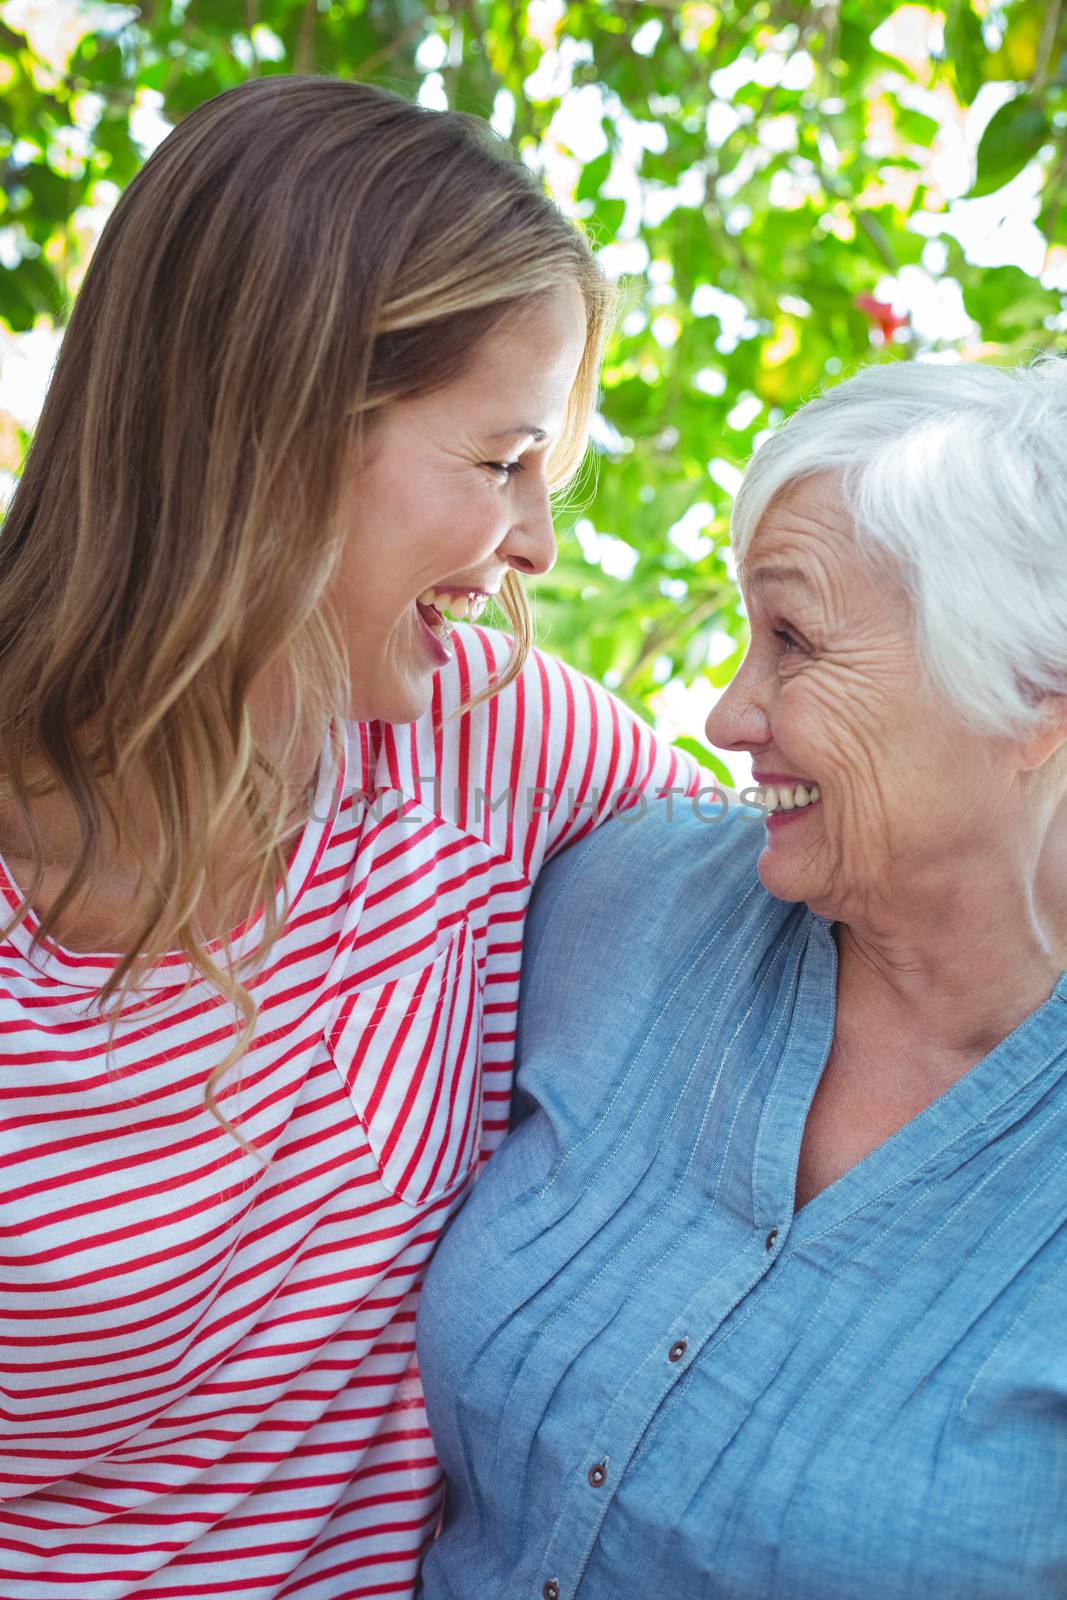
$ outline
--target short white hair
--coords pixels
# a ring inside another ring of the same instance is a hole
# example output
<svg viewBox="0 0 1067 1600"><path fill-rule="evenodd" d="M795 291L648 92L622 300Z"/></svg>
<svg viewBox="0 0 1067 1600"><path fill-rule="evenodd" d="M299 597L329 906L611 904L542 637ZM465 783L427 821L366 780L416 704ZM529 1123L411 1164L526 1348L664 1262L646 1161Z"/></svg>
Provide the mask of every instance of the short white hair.
<svg viewBox="0 0 1067 1600"><path fill-rule="evenodd" d="M930 681L971 727L993 735L1020 736L1037 726L1042 698L1067 692L1067 357L1045 354L1018 368L902 361L868 367L803 405L758 449L747 467L732 510L731 539L740 560L771 503L790 486L821 472L833 472L859 546L873 557L889 555L912 603L918 649Z"/></svg>

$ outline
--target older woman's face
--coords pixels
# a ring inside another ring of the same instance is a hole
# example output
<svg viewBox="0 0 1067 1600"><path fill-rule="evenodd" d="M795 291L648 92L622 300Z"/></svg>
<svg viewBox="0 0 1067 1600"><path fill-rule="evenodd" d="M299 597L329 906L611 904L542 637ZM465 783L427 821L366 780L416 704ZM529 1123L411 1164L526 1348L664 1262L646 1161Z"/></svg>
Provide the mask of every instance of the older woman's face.
<svg viewBox="0 0 1067 1600"><path fill-rule="evenodd" d="M894 576L874 574L861 558L830 474L821 474L787 489L766 514L738 571L751 625L751 643L741 668L707 722L708 739L723 748L750 750L756 782L819 786L815 803L770 817L758 871L766 888L781 899L806 902L819 913L842 920L920 904L924 889L936 894L956 872L977 870L1006 804L1004 758L997 741L961 729L923 683L908 600Z"/></svg>

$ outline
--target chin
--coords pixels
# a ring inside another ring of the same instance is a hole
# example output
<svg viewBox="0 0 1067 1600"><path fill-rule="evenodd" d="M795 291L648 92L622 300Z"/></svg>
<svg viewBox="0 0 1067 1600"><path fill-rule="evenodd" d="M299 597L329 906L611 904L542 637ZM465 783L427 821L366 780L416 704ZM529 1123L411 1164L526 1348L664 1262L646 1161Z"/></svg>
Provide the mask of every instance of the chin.
<svg viewBox="0 0 1067 1600"><path fill-rule="evenodd" d="M374 721L395 724L405 724L416 721L428 712L432 705L434 675L427 675L425 683L377 686L351 698L349 714L353 721Z"/></svg>
<svg viewBox="0 0 1067 1600"><path fill-rule="evenodd" d="M798 878L798 874L773 859L769 845L765 846L758 859L757 866L758 875L763 886L771 895L785 902L796 903L807 900Z"/></svg>

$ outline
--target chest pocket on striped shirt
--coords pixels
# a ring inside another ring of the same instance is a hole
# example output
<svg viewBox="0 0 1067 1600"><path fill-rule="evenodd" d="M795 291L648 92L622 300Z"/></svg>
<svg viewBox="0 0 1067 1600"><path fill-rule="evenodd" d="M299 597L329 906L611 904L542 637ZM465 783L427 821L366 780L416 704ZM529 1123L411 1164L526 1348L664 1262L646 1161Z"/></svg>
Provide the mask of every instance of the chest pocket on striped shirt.
<svg viewBox="0 0 1067 1600"><path fill-rule="evenodd" d="M327 1042L363 1125L385 1188L409 1205L423 1205L461 1185L476 1162L480 1143L481 1055L481 1000L473 939L468 923L464 920L447 946L428 964L382 985L354 990L346 996Z"/></svg>

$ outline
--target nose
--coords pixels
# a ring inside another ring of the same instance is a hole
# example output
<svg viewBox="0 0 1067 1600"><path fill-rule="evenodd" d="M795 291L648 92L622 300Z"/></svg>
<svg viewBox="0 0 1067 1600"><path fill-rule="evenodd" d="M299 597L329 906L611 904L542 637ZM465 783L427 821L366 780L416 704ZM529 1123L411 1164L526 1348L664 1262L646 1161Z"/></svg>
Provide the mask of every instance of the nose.
<svg viewBox="0 0 1067 1600"><path fill-rule="evenodd" d="M706 737L710 743L724 750L747 750L754 754L769 744L772 736L768 705L766 677L755 660L750 649L734 677L709 714L705 726Z"/></svg>
<svg viewBox="0 0 1067 1600"><path fill-rule="evenodd" d="M517 480L513 507L514 515L506 537L498 548L498 553L512 569L529 576L543 575L551 570L557 558L557 545L547 484L541 476L531 471L528 476L532 481L524 484L522 474Z"/></svg>

